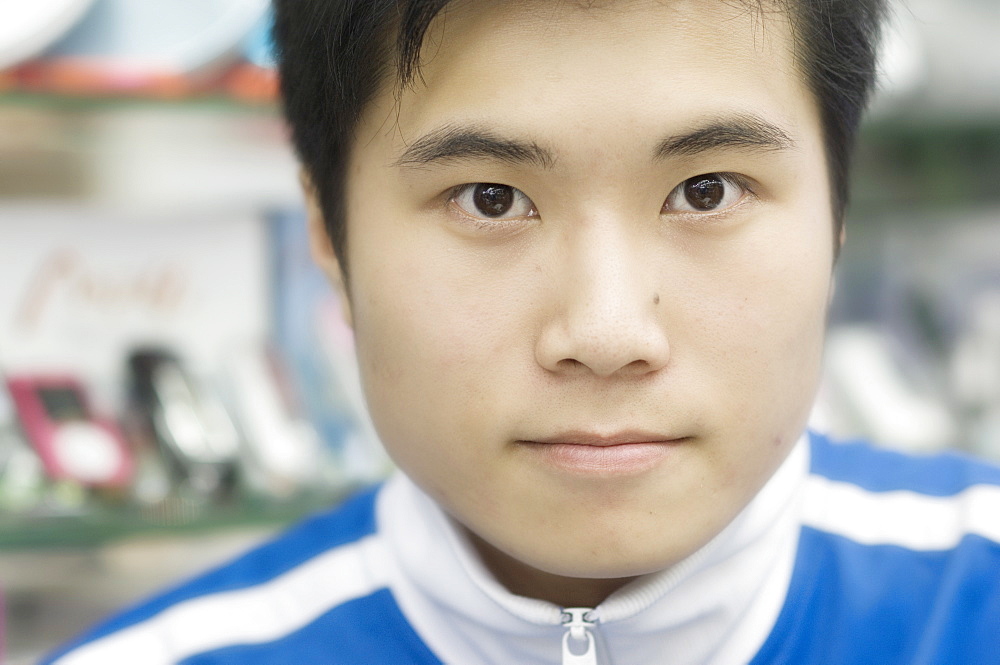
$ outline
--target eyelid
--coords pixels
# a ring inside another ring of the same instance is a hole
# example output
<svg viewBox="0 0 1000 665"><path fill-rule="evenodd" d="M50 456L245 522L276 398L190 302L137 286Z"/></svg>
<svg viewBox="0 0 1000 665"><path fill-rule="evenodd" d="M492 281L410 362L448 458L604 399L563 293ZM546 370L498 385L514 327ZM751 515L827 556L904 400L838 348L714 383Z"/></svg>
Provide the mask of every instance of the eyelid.
<svg viewBox="0 0 1000 665"><path fill-rule="evenodd" d="M756 190L757 188L755 183L747 177L737 173L721 173L721 175L731 180L741 188L746 193L756 197L757 195Z"/></svg>

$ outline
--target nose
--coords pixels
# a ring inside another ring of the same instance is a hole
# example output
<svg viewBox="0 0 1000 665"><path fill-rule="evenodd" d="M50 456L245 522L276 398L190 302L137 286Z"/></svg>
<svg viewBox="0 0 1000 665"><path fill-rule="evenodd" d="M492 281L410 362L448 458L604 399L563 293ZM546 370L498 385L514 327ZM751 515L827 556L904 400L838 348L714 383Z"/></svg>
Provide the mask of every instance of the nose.
<svg viewBox="0 0 1000 665"><path fill-rule="evenodd" d="M600 377L644 375L661 369L668 364L670 353L658 280L647 250L649 244L614 229L616 225L604 224L605 228L583 233L566 243L550 266L556 273L551 281L553 305L548 312L535 349L537 364L551 372L561 374L589 373Z"/></svg>

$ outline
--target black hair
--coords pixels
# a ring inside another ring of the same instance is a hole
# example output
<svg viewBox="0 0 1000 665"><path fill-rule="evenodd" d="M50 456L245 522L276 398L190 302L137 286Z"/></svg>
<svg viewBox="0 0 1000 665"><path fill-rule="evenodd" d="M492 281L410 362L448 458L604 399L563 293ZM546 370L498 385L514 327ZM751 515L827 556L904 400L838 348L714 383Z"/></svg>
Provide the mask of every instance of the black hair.
<svg viewBox="0 0 1000 665"><path fill-rule="evenodd" d="M358 120L392 73L397 84L406 85L418 74L420 50L431 22L452 0L274 0L275 14L274 38L278 49L282 99L295 148L316 192L332 245L346 277L346 224L343 197L346 164ZM874 87L879 39L888 0L737 0L760 12L768 4L786 13L792 26L797 64L820 108L831 187L835 238L840 232L849 196L850 161L861 117Z"/></svg>

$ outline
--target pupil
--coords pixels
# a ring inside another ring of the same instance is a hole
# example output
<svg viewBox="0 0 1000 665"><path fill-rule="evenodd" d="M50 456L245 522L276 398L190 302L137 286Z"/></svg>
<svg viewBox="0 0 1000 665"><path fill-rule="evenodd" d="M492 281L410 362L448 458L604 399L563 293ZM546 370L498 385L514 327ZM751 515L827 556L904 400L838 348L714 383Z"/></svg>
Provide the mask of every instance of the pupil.
<svg viewBox="0 0 1000 665"><path fill-rule="evenodd" d="M490 217L498 217L508 212L512 207L514 200L513 188L505 185L489 184L479 184L474 191L474 200L476 208L483 214Z"/></svg>
<svg viewBox="0 0 1000 665"><path fill-rule="evenodd" d="M705 176L699 176L688 181L685 187L685 195L689 203L698 210L713 210L721 204L725 195L725 183L718 175L712 174Z"/></svg>

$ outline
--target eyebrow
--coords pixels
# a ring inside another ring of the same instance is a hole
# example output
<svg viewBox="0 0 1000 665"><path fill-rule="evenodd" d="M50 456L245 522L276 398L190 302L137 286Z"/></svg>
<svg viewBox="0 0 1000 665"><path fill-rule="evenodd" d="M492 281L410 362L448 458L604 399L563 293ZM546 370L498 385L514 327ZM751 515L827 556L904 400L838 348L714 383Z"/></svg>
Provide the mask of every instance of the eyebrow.
<svg viewBox="0 0 1000 665"><path fill-rule="evenodd" d="M665 138L658 145L654 153L657 160L662 160L674 157L691 156L707 152L730 149L769 152L793 149L796 143L786 132L776 125L755 114L740 114L732 117L712 121L708 124L683 134Z"/></svg>
<svg viewBox="0 0 1000 665"><path fill-rule="evenodd" d="M419 167L433 163L456 159L485 158L512 164L528 164L550 169L555 161L552 153L533 142L503 137L486 128L475 126L464 126L446 125L423 136L410 145L396 162L395 166L406 167Z"/></svg>
<svg viewBox="0 0 1000 665"><path fill-rule="evenodd" d="M475 125L445 125L424 135L408 146L394 165L398 167L417 168L444 161L483 158L511 164L526 164L548 169L556 162L553 153L532 141L500 136L490 129ZM770 152L791 149L796 144L787 133L776 125L755 114L739 114L731 117L711 121L707 124L682 134L668 137L659 142L654 152L654 160L665 160L673 157L692 156L707 152L729 149Z"/></svg>

